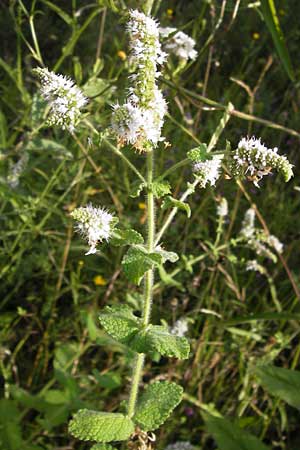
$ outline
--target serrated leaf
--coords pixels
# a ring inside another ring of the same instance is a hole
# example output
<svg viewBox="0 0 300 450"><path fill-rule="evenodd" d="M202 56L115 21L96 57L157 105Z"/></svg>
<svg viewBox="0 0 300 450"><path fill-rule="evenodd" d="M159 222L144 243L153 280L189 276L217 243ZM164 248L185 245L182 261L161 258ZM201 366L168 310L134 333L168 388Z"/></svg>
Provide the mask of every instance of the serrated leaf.
<svg viewBox="0 0 300 450"><path fill-rule="evenodd" d="M109 240L112 245L119 246L131 245L138 244L142 244L144 243L144 239L142 235L136 231L132 229L126 230L114 229L113 237Z"/></svg>
<svg viewBox="0 0 300 450"><path fill-rule="evenodd" d="M174 252L170 252L165 250L160 247L157 247L154 252L162 256L162 263L164 263L167 261L169 261L173 263L177 261L179 258L178 254Z"/></svg>
<svg viewBox="0 0 300 450"><path fill-rule="evenodd" d="M269 450L269 448L265 445L256 437L248 432L243 430L239 427L228 420L223 418L216 417L208 414L203 414L208 430L215 440L220 450Z"/></svg>
<svg viewBox="0 0 300 450"><path fill-rule="evenodd" d="M164 180L163 181L155 180L152 184L152 191L154 195L155 198L160 198L166 195L171 193L171 187L169 182Z"/></svg>
<svg viewBox="0 0 300 450"><path fill-rule="evenodd" d="M255 373L258 378L260 384L270 393L278 397L286 402L290 405L298 409L300 408L300 371L298 371L282 368L277 367L270 365L266 365L255 368Z"/></svg>
<svg viewBox="0 0 300 450"><path fill-rule="evenodd" d="M85 441L93 441L106 443L107 442L127 440L134 430L134 424L130 418L119 413L113 413L101 412L84 409L77 412L69 423L69 433L75 437Z"/></svg>
<svg viewBox="0 0 300 450"><path fill-rule="evenodd" d="M114 339L124 344L128 344L131 340L134 335L139 331L139 323L138 318L134 315L129 307L125 305L117 305L110 307L108 306L104 308L99 317L100 322L103 327L108 334Z"/></svg>
<svg viewBox="0 0 300 450"><path fill-rule="evenodd" d="M108 334L114 339L123 344L128 346L132 350L139 353L152 353L157 352L163 356L176 357L180 359L184 359L188 358L190 347L186 338L170 334L166 327L149 325L148 327L144 328L140 319L134 315L129 307L125 305L117 305L112 307L107 306L99 316L100 323Z"/></svg>
<svg viewBox="0 0 300 450"><path fill-rule="evenodd" d="M144 182L143 182L138 181L133 183L130 193L130 197L135 198L139 196L143 190L146 185Z"/></svg>
<svg viewBox="0 0 300 450"><path fill-rule="evenodd" d="M143 431L151 431L156 429L165 422L173 410L180 402L182 398L183 388L175 383L165 381L163 382L156 382L148 386L141 396L136 408L136 413L134 417L135 422L139 424Z"/></svg>
<svg viewBox="0 0 300 450"><path fill-rule="evenodd" d="M151 325L146 329L139 332L133 339L130 345L132 349L140 353L149 353L158 352L161 356L175 357L181 359L187 359L190 351L190 346L188 341L185 337L181 337L171 334L167 328L163 326Z"/></svg>
<svg viewBox="0 0 300 450"><path fill-rule="evenodd" d="M207 145L205 143L201 143L199 146L194 148L187 152L187 156L191 161L195 163L205 161L212 158L211 154L209 153L207 149Z"/></svg>
<svg viewBox="0 0 300 450"><path fill-rule="evenodd" d="M162 256L156 253L148 253L145 249L138 247L131 247L128 251L124 256L122 261L122 265L124 269L124 272L127 278L132 282L139 285L141 281L143 276L147 270L151 269L155 266L159 266L162 261Z"/></svg>
<svg viewBox="0 0 300 450"><path fill-rule="evenodd" d="M99 443L101 444L96 444L91 447L90 450L116 450L116 448L109 444Z"/></svg>
<svg viewBox="0 0 300 450"><path fill-rule="evenodd" d="M189 204L186 203L176 199L170 196L168 196L164 198L164 199L161 206L162 209L173 208L177 208L186 212L188 218L190 218L191 214L191 210Z"/></svg>

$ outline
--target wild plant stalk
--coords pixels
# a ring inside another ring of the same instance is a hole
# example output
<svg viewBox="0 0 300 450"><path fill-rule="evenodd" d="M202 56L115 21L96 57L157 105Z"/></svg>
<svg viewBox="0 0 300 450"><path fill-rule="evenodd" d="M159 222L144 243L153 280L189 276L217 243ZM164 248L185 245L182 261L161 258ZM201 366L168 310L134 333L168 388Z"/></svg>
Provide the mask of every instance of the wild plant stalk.
<svg viewBox="0 0 300 450"><path fill-rule="evenodd" d="M161 132L167 109L163 95L157 85L158 69L166 60L167 55L162 49L159 37L160 33L168 36L170 31L160 31L158 24L150 15L153 0L147 0L144 4L145 14L136 10L130 11L127 29L133 70L128 96L123 104L114 104L109 138L103 137L104 143L125 162L135 175L139 184L137 196L143 189L146 193L147 211L147 239L145 245L143 236L135 230L123 229L117 218L104 208L89 205L75 209L71 214L77 223L77 229L90 245L87 254L96 254L99 243L109 241L112 245L129 247L122 260L124 272L129 281L138 285L144 280L144 292L141 318L128 306L122 304L104 308L99 317L101 325L112 338L129 348L135 355L126 413L108 413L84 409L77 412L69 424L70 433L76 438L104 443L132 439L138 434L144 444L148 444L149 433L161 426L182 399L183 389L174 382L164 381L151 383L140 395L139 390L146 356L152 358L155 353L167 357L188 358L190 347L184 333L173 333L167 326L151 324L151 311L154 287L154 271L166 262L177 262L178 254L166 250L159 245L162 238L178 212L182 210L190 217L191 211L186 199L198 188L214 187L224 168L233 177L250 179L257 186L262 177L274 169L281 173L287 182L292 175L292 167L285 156L279 156L277 149L268 149L257 138L241 139L235 151L227 144L226 150L215 151L219 138L234 110L233 105L229 104L208 145L201 143L187 153L187 158L176 163L159 177L154 177L154 153L158 151L162 141ZM87 99L72 80L44 69L35 69L42 82L42 94L49 104L48 125L57 125L74 135L83 108L87 103ZM194 178L179 200L171 196L171 186L165 177L188 163L192 166ZM169 37L168 49L176 49L175 55L181 55L181 65L196 57L193 41L181 31ZM122 147L126 144L146 156L146 173L145 177L122 152ZM170 210L161 228L156 235L155 198L162 198L162 208ZM262 242L258 241L253 223L244 227L252 244L261 250ZM216 253L220 242L226 206L218 212L220 220L215 243ZM86 118L85 123L99 137L98 132ZM193 263L202 260L203 254L194 258ZM111 139L117 140L117 147L112 143ZM270 242L271 236L263 238Z"/></svg>

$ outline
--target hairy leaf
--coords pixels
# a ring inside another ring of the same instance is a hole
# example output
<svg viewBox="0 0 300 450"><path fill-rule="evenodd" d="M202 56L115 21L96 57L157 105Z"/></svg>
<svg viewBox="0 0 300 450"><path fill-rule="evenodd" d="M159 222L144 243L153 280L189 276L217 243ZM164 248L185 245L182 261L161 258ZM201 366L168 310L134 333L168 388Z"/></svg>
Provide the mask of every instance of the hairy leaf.
<svg viewBox="0 0 300 450"><path fill-rule="evenodd" d="M137 247L131 247L128 251L124 256L122 263L126 277L132 282L139 285L145 272L155 266L159 266L162 260L161 254L153 253L147 253L147 251L141 248Z"/></svg>
<svg viewBox="0 0 300 450"><path fill-rule="evenodd" d="M139 196L145 187L146 186L144 182L138 181L137 181L132 184L132 185L130 193L130 197L135 198Z"/></svg>
<svg viewBox="0 0 300 450"><path fill-rule="evenodd" d="M155 180L152 184L152 190L155 197L156 198L160 198L166 195L171 193L171 187L169 182L164 180L162 181Z"/></svg>
<svg viewBox="0 0 300 450"><path fill-rule="evenodd" d="M99 412L85 409L82 409L77 412L69 423L69 432L75 437L85 441L107 442L127 440L134 430L134 424L128 417L118 413Z"/></svg>
<svg viewBox="0 0 300 450"><path fill-rule="evenodd" d="M164 263L167 261L169 261L173 263L177 261L179 258L177 254L178 253L167 251L160 247L157 247L154 252L162 256L162 263Z"/></svg>
<svg viewBox="0 0 300 450"><path fill-rule="evenodd" d="M165 422L173 410L180 402L182 398L183 391L182 387L174 383L164 381L166 382L156 382L148 386L145 391L141 396L136 408L136 413L134 419L144 431L151 431L156 429Z"/></svg>
<svg viewBox="0 0 300 450"><path fill-rule="evenodd" d="M162 209L173 208L177 208L186 212L188 219L191 215L191 210L189 204L176 199L170 196L166 196L168 197L165 197L161 206Z"/></svg>
<svg viewBox="0 0 300 450"><path fill-rule="evenodd" d="M270 365L266 365L264 366L256 367L255 372L261 385L270 393L278 397L286 402L290 405L298 409L300 408L300 371L298 371L282 368L277 367Z"/></svg>
<svg viewBox="0 0 300 450"><path fill-rule="evenodd" d="M220 450L268 450L268 447L261 442L258 438L237 426L226 419L217 417L207 414L203 414L208 430L215 440Z"/></svg>
<svg viewBox="0 0 300 450"><path fill-rule="evenodd" d="M139 323L138 318L134 315L129 307L125 305L116 305L111 307L108 306L104 308L99 317L100 322L103 327L108 334L114 339L124 344L128 344L132 338L139 330Z"/></svg>
<svg viewBox="0 0 300 450"><path fill-rule="evenodd" d="M131 344L131 348L138 352L144 353L153 352L157 352L163 356L175 357L181 359L187 359L189 355L190 348L188 340L184 337L181 337L171 334L166 327L162 326L151 325L144 331L142 331L136 335Z"/></svg>
<svg viewBox="0 0 300 450"><path fill-rule="evenodd" d="M110 241L111 244L117 246L121 246L139 244L143 244L144 240L142 235L136 231L132 229L126 230L114 229L113 235Z"/></svg>

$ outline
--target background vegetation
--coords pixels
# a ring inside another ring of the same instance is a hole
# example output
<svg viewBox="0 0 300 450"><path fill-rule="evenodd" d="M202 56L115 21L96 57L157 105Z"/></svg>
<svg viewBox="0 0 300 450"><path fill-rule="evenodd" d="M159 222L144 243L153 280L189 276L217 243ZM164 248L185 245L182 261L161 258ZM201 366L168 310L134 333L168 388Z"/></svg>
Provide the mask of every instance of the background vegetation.
<svg viewBox="0 0 300 450"><path fill-rule="evenodd" d="M162 80L168 100L169 114L163 133L172 144L163 151L157 151L156 162L161 171L183 158L188 150L201 142L208 142L228 101L236 107L219 143L224 146L227 139L235 146L241 136L256 134L269 146L278 146L295 166L295 178L285 186L278 177L267 177L259 190L247 182L239 185L226 179L219 181L216 189L198 190L189 202L193 212L190 220L179 214L164 239L165 246L182 256L172 279L162 272L157 278L153 323L188 318L192 353L190 360L178 362L162 358L146 369L145 378L175 379L185 388L186 397L157 436L159 449L177 441L189 441L199 448L209 450L217 447L203 420L201 412L217 410L260 438L272 449L298 450L300 446L299 429L299 412L261 388L253 372L253 365L270 362L282 368L299 369L299 302L300 296L299 273L300 209L299 174L299 37L300 9L297 0L276 1L276 6L291 62L285 53L279 54L258 2L239 0L156 1L154 10L162 25L182 28L196 40L199 58L181 70L176 59L171 60ZM125 94L128 73L126 38L118 10L138 6L138 2L98 1L11 1L0 2L0 38L2 43L0 88L1 92L0 129L1 163L0 169L1 221L1 329L0 366L3 380L0 407L0 448L4 450L84 449L90 446L75 441L67 434L67 422L71 413L83 406L113 410L124 397L132 359L123 348L113 343L98 326L97 313L107 304L127 302L139 310L140 289L129 285L119 269L123 250L102 245L100 255L84 257L85 246L74 232L69 213L74 207L90 202L106 206L117 213L122 222L142 231L145 219L145 205L142 197L132 198L133 179L126 166L101 142L90 141L87 127L80 126L75 137L56 129L43 128L45 111L31 70L41 64L74 78L91 99L88 110L100 132L109 125L112 104ZM275 264L262 259L270 277L245 270L245 262L254 256L250 250L231 241L239 232L245 211L254 203L257 208L259 225L278 237L285 245L283 254ZM229 211L220 242L225 247L217 253L213 245L216 237L216 208L220 194L228 199ZM169 175L177 197L191 176L190 167ZM125 149L126 154L142 168L145 158ZM165 212L158 209L158 223L162 222ZM20 169L18 178L14 166L21 158ZM193 265L193 258L201 255L202 259Z"/></svg>

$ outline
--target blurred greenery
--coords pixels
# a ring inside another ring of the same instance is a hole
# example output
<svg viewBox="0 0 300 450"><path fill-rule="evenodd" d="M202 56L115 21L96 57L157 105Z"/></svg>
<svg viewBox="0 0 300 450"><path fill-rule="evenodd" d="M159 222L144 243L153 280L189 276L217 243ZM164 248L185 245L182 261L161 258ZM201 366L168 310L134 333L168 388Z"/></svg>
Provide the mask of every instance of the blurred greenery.
<svg viewBox="0 0 300 450"><path fill-rule="evenodd" d="M99 326L97 315L105 305L126 302L139 311L142 289L129 284L121 270L123 249L103 245L99 254L85 257L86 246L74 232L69 214L75 207L89 202L106 206L117 214L121 223L142 233L146 216L143 195L131 197L136 180L124 162L111 151L105 140L91 140L87 121L101 133L110 125L111 106L125 95L128 76L127 42L122 15L126 9L140 7L141 1L105 0L94 1L2 0L0 4L0 35L2 46L0 58L0 128L1 266L0 367L1 371L0 430L0 450L88 449L89 445L78 442L67 434L67 422L72 413L83 407L114 411L125 398L131 374L132 355L111 340ZM200 142L209 142L229 101L234 105L234 110L217 146L225 149L226 139L236 146L241 136L259 135L269 147L278 147L294 165L295 176L287 185L275 176L266 177L258 190L249 181L238 184L225 178L219 181L215 189L198 190L188 199L192 214L188 221L184 211L179 213L164 237L163 245L181 255L177 265L160 271L156 278L153 323L164 321L173 324L180 318L188 318L192 351L190 359L180 362L162 358L146 363L144 380L160 378L177 381L185 388L185 398L173 415L157 434L158 449L177 441L189 441L201 450L224 449L212 430L219 427L230 434L232 423L236 424L243 439L251 432L271 449L299 450L299 411L284 402L285 396L260 386L254 366L269 364L288 369L299 369L300 296L299 253L300 236L299 131L300 88L299 39L300 8L297 0L260 1L244 0L155 0L153 11L163 26L174 26L194 37L199 55L195 62L179 68L177 59L171 58L159 81L168 100L168 117L163 132L170 144L156 151L157 174L161 174ZM63 131L44 127L46 111L31 69L43 64L52 70L71 76L90 98L87 115L73 136ZM284 244L284 251L276 263L261 260L269 276L246 271L246 262L254 256L250 249L236 241L245 211L254 204L258 210L257 225L277 236ZM192 178L190 167L184 167L168 175L173 197L178 198ZM216 209L221 195L229 202L229 215L222 226L219 242L215 246L217 229ZM123 152L144 173L145 158L126 147ZM266 3L275 5L279 28L266 19ZM208 426L202 416L203 411L228 417L223 424L214 418ZM157 208L158 226L162 225L167 211ZM16 163L22 159L20 173L14 178ZM289 77L287 67L292 67L294 77Z"/></svg>

